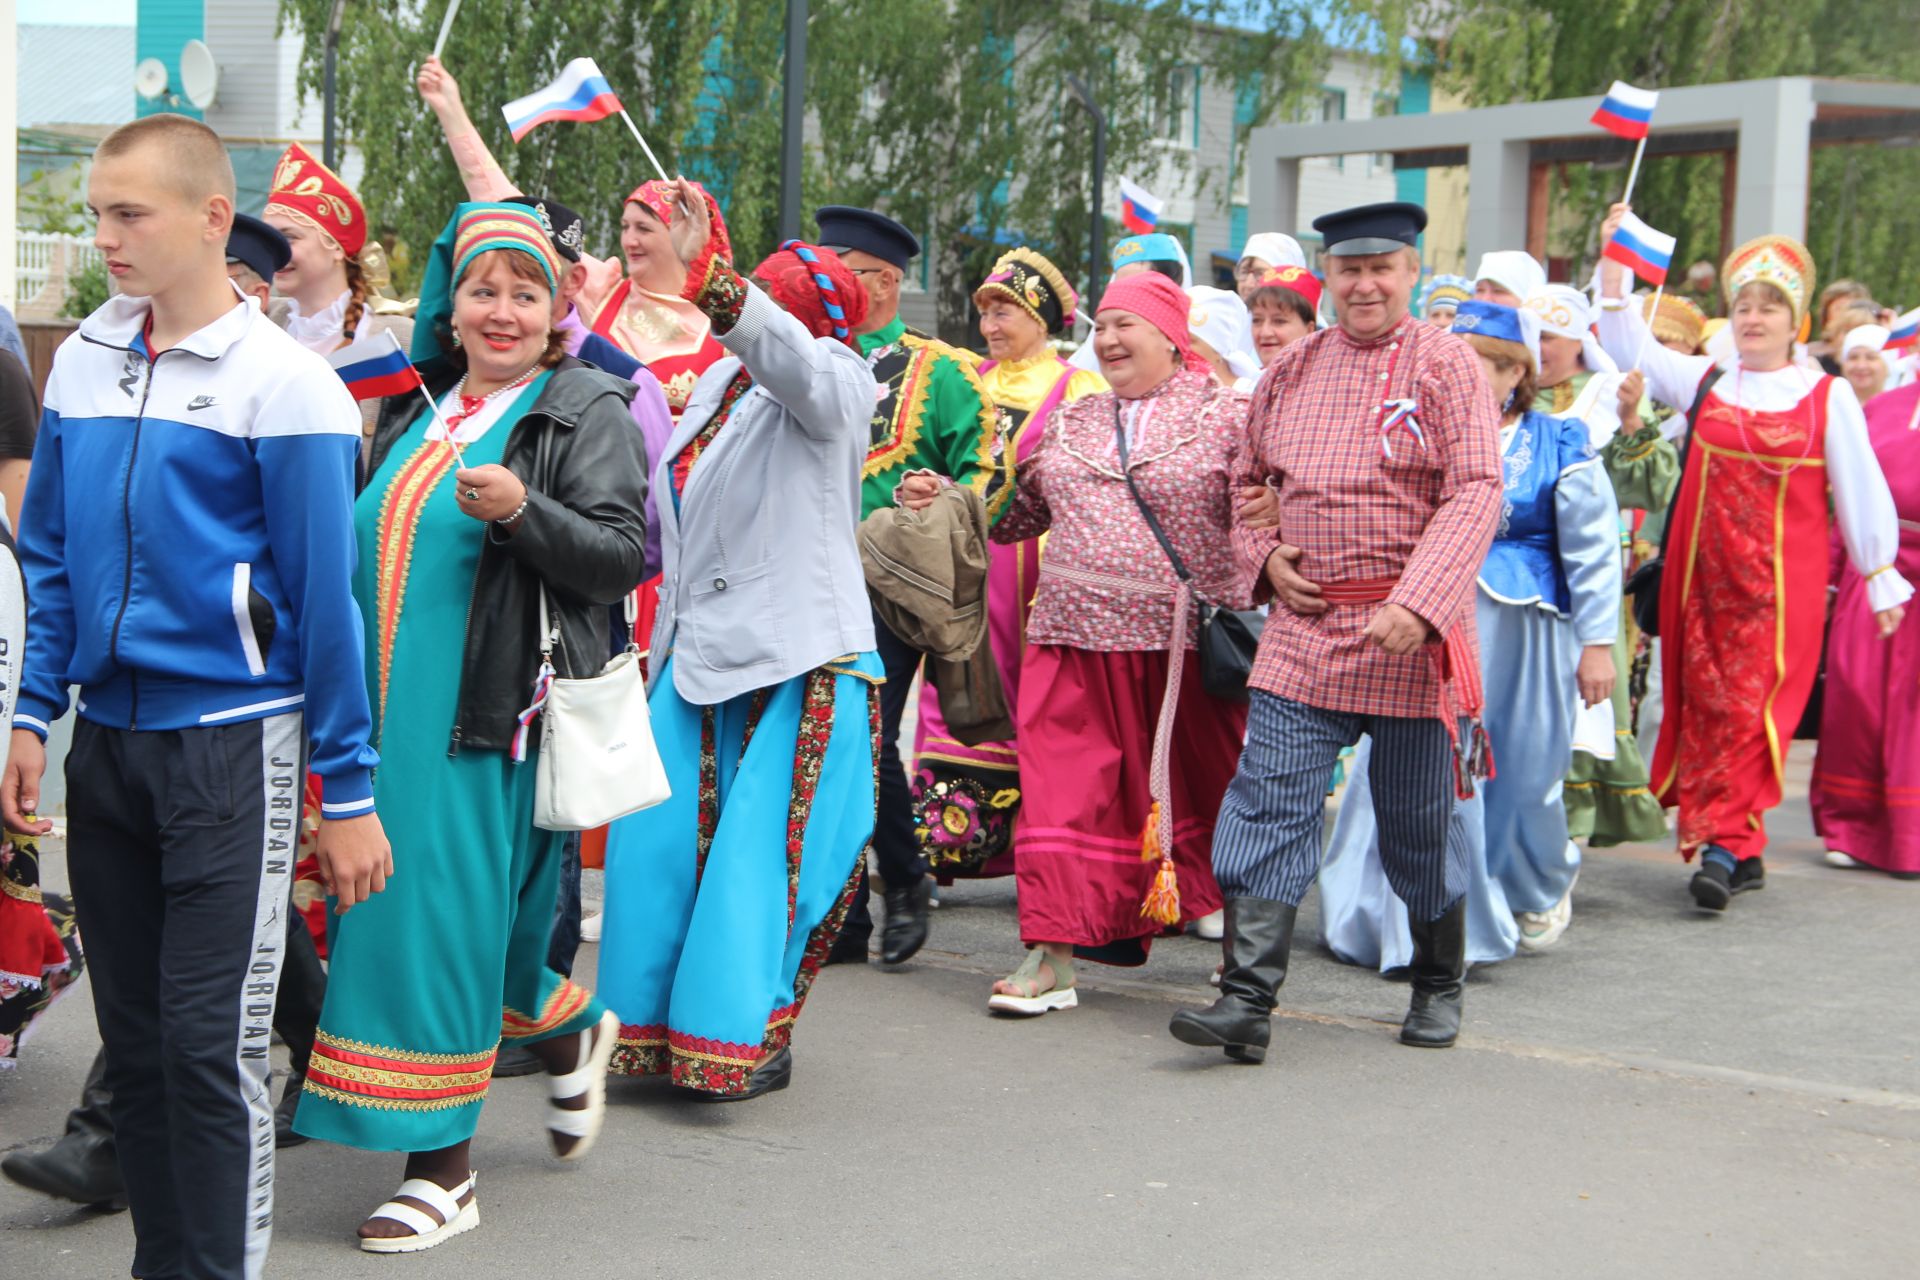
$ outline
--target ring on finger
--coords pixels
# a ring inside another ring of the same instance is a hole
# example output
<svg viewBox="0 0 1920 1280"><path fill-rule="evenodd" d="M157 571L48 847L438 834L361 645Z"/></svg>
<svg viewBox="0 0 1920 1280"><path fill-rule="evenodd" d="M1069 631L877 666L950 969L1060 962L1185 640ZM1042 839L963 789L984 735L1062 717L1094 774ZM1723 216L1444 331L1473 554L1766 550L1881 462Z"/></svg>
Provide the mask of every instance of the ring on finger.
<svg viewBox="0 0 1920 1280"><path fill-rule="evenodd" d="M465 497L470 501L478 501L480 494L477 488L469 487L465 492Z"/></svg>

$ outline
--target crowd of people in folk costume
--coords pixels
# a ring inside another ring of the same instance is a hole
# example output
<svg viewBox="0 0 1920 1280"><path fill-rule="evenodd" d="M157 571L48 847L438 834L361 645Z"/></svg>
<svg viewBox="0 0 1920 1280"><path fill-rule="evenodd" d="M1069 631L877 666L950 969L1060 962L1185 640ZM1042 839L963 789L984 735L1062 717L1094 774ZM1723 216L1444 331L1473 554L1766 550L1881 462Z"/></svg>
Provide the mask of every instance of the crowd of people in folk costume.
<svg viewBox="0 0 1920 1280"><path fill-rule="evenodd" d="M1693 902L1713 913L1765 883L1766 826L1802 716L1824 723L1811 801L1833 865L1920 876L1920 636L1901 619L1920 568L1920 383L1901 362L1901 322L1847 284L1820 291L1804 245L1766 235L1726 257L1723 296L1636 298L1627 270L1608 260L1588 288L1554 283L1525 251L1487 253L1472 277L1422 277L1420 206L1376 204L1317 217L1318 266L1287 233L1253 235L1229 291L1195 285L1177 239L1127 237L1075 356L1058 354L1084 311L1065 270L1029 246L1007 250L974 292L984 358L906 327L899 303L920 244L882 212L823 207L816 241L737 249L713 194L689 179L644 181L623 200L618 258L591 255L576 211L502 172L437 58L418 73L469 191L427 253L416 307L393 301L356 192L296 144L282 158L262 218L235 214L233 169L216 134L182 116L146 116L100 143L87 192L116 292L57 352L40 411L9 409L2 440L28 439L6 506L22 573L0 575L13 732L0 803L10 835L0 932L8 1052L87 961L103 1048L61 1141L6 1158L12 1180L81 1202L126 1201L137 1233L133 1275L257 1276L271 1231L274 1147L313 1138L405 1156L397 1190L357 1227L366 1251L423 1251L479 1223L472 1136L494 1076L544 1072L552 1155L579 1161L601 1136L609 1075L655 1075L713 1102L758 1098L793 1081L795 1024L821 967L874 954L868 863L883 895L876 958L897 967L925 944L936 882L1012 874L1026 961L982 997L1010 1017L1074 1008L1077 963L1143 964L1155 939L1188 927L1222 942L1216 996L1172 1016L1172 1035L1246 1063L1265 1058L1303 896L1319 882L1323 941L1339 958L1411 978L1404 1043L1453 1045L1467 967L1554 947L1571 922L1582 848L1676 837ZM648 655L652 729L672 795L609 830L595 992L570 978L580 934L579 838L535 824L538 673L589 677L632 641ZM918 529L972 565L973 643L949 654L881 608L882 582L917 573L872 548ZM78 712L65 765L70 906L37 887L46 735L69 708ZM341 352L395 353L358 405ZM268 1091L272 1031L293 1065L278 1104ZM1323 805L1347 781L1330 842Z"/></svg>

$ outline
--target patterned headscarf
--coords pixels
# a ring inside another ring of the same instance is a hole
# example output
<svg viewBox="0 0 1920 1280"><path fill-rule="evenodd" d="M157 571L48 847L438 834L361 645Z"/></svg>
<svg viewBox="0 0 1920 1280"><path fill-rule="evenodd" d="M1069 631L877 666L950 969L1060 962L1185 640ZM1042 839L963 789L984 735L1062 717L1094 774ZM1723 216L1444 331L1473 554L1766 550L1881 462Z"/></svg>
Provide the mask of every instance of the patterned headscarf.
<svg viewBox="0 0 1920 1280"><path fill-rule="evenodd" d="M1078 300L1076 292L1055 265L1036 250L1024 246L1008 251L997 260L987 278L972 295L975 305L983 307L989 298L1004 298L1019 306L1040 323L1049 334L1063 334L1074 316Z"/></svg>
<svg viewBox="0 0 1920 1280"><path fill-rule="evenodd" d="M816 337L834 337L852 346L854 342L853 332L864 321L869 304L865 290L833 250L790 239L754 269L753 276L783 308L803 322Z"/></svg>
<svg viewBox="0 0 1920 1280"><path fill-rule="evenodd" d="M672 185L656 179L643 182L628 195L626 202L638 204L652 212L665 226L672 227L676 211L672 202ZM698 182L689 182L708 206L711 231L709 246L718 256L733 260L729 234L717 202L709 191Z"/></svg>
<svg viewBox="0 0 1920 1280"><path fill-rule="evenodd" d="M1472 298L1474 282L1462 276L1447 274L1438 274L1431 278L1422 292L1420 299L1420 312L1423 317L1427 317L1434 306L1458 307L1460 303Z"/></svg>
<svg viewBox="0 0 1920 1280"><path fill-rule="evenodd" d="M450 325L454 291L464 272L480 254L497 248L526 254L539 262L551 289L557 290L562 267L537 213L526 205L510 203L468 202L457 206L443 231L430 248L424 270L409 357L417 364L442 355L439 335Z"/></svg>

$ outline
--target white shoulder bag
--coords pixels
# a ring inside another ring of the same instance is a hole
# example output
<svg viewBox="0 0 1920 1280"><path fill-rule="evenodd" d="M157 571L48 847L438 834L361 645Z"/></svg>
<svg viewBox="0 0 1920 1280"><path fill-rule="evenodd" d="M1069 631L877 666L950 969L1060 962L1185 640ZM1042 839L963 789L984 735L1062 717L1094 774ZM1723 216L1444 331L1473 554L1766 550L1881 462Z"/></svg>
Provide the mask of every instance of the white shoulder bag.
<svg viewBox="0 0 1920 1280"><path fill-rule="evenodd" d="M541 665L536 682L534 704L521 716L523 736L534 713L541 719L534 820L537 827L554 831L585 831L665 801L672 794L651 729L646 687L637 645L631 640L635 603L630 592L626 604L629 645L592 677L557 678L551 659L560 631L550 617L547 591L543 581L540 586Z"/></svg>

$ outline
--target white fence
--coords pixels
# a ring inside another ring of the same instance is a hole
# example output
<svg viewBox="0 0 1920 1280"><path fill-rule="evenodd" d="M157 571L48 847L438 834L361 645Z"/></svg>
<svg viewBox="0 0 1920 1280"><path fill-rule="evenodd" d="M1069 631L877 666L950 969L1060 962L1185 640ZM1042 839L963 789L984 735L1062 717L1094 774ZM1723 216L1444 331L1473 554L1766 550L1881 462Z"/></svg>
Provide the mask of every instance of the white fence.
<svg viewBox="0 0 1920 1280"><path fill-rule="evenodd" d="M94 247L90 237L21 232L16 235L15 296L18 304L24 305L33 301L47 285L59 266L62 281L90 265L101 261L102 255ZM54 298L53 305L57 308L58 300Z"/></svg>

